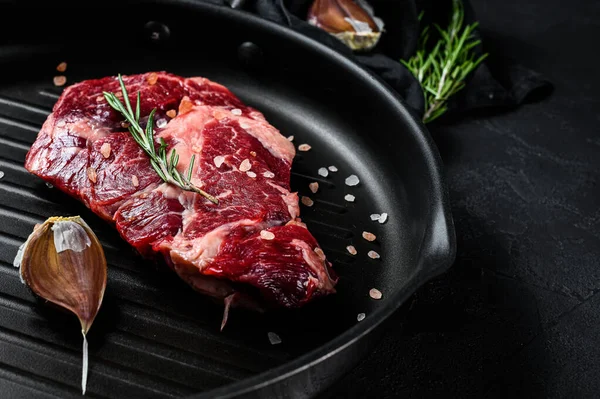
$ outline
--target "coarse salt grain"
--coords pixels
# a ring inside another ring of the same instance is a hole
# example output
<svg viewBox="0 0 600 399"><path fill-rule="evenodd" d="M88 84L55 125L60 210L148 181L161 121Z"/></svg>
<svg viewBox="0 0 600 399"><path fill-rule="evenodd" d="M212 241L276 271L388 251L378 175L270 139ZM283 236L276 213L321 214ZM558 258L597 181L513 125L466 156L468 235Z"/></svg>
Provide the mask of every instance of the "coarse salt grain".
<svg viewBox="0 0 600 399"><path fill-rule="evenodd" d="M350 245L346 247L347 251L352 255L356 255L357 253L357 251L354 246Z"/></svg>
<svg viewBox="0 0 600 399"><path fill-rule="evenodd" d="M291 135L287 137L287 140L291 142L294 140L294 136L292 135Z"/></svg>
<svg viewBox="0 0 600 399"><path fill-rule="evenodd" d="M158 76L156 73L153 72L148 75L147 80L148 84L153 85L157 82Z"/></svg>
<svg viewBox="0 0 600 399"><path fill-rule="evenodd" d="M338 168L337 167L332 165L333 166L330 166L328 167L329 171L333 172L337 172L338 170Z"/></svg>
<svg viewBox="0 0 600 399"><path fill-rule="evenodd" d="M46 186L51 189L51 188L55 187L50 183L46 182Z"/></svg>
<svg viewBox="0 0 600 399"><path fill-rule="evenodd" d="M246 172L246 173L248 177L252 178L256 178L256 176L257 176L255 172L249 171Z"/></svg>
<svg viewBox="0 0 600 399"><path fill-rule="evenodd" d="M362 236L365 240L370 241L375 241L376 237L374 234L366 231L363 231Z"/></svg>
<svg viewBox="0 0 600 399"><path fill-rule="evenodd" d="M345 179L345 184L349 186L354 186L358 185L359 181L359 178L355 175L351 175Z"/></svg>
<svg viewBox="0 0 600 399"><path fill-rule="evenodd" d="M366 316L365 313L359 313L357 316L357 321L359 321L359 322L365 319Z"/></svg>
<svg viewBox="0 0 600 399"><path fill-rule="evenodd" d="M309 189L310 189L312 193L316 193L318 191L319 187L319 186L318 182L313 182L309 184Z"/></svg>
<svg viewBox="0 0 600 399"><path fill-rule="evenodd" d="M250 151L250 155L254 157L256 157L257 153L254 151Z"/></svg>
<svg viewBox="0 0 600 399"><path fill-rule="evenodd" d="M193 105L193 104L188 96L184 96L181 101L179 105L178 114L182 115L188 112L192 109Z"/></svg>
<svg viewBox="0 0 600 399"><path fill-rule="evenodd" d="M218 156L214 157L213 161L216 167L218 168L224 163L225 159L223 156Z"/></svg>
<svg viewBox="0 0 600 399"><path fill-rule="evenodd" d="M374 299L378 300L382 298L382 292L375 288L372 288L369 292L369 296Z"/></svg>
<svg viewBox="0 0 600 399"><path fill-rule="evenodd" d="M156 121L156 125L157 127L162 129L163 128L168 124L167 120L160 118L162 119L160 119Z"/></svg>
<svg viewBox="0 0 600 399"><path fill-rule="evenodd" d="M4 176L6 174L2 171L0 171L0 178L1 180Z"/></svg>
<svg viewBox="0 0 600 399"><path fill-rule="evenodd" d="M234 108L236 109L232 109L231 112L234 115L238 116L242 115L242 110L240 109Z"/></svg>
<svg viewBox="0 0 600 399"><path fill-rule="evenodd" d="M96 170L92 167L88 167L86 171L89 179L91 181L94 183L96 183L97 179L97 175Z"/></svg>
<svg viewBox="0 0 600 399"><path fill-rule="evenodd" d="M121 127L126 129L129 128L130 124L127 122L123 121L120 123Z"/></svg>
<svg viewBox="0 0 600 399"><path fill-rule="evenodd" d="M244 159L241 163L239 167L239 170L243 172L249 171L251 168L251 164L249 160L250 159Z"/></svg>
<svg viewBox="0 0 600 399"><path fill-rule="evenodd" d="M323 177L327 177L328 175L328 170L326 168L322 167L318 169L318 174Z"/></svg>
<svg viewBox="0 0 600 399"><path fill-rule="evenodd" d="M272 332L268 332L268 338L271 344L274 345L279 344L283 341L281 339L276 333Z"/></svg>
<svg viewBox="0 0 600 399"><path fill-rule="evenodd" d="M65 62L61 62L56 68L57 71L60 72L65 72L67 68L67 63Z"/></svg>
<svg viewBox="0 0 600 399"><path fill-rule="evenodd" d="M379 214L372 214L371 213L370 218L372 221L376 221L380 219L381 215Z"/></svg>
<svg viewBox="0 0 600 399"><path fill-rule="evenodd" d="M321 248L318 247L314 249L314 251L320 259L324 261L326 258L326 256L324 252Z"/></svg>
<svg viewBox="0 0 600 399"><path fill-rule="evenodd" d="M109 157L111 153L111 147L110 143L104 142L106 143L103 143L100 149L100 151L104 158L109 158Z"/></svg>
<svg viewBox="0 0 600 399"><path fill-rule="evenodd" d="M382 213L379 219L379 223L381 223L381 224L385 223L388 217L388 214L386 213Z"/></svg>
<svg viewBox="0 0 600 399"><path fill-rule="evenodd" d="M276 175L273 172L269 171L265 171L263 174L264 177L267 178L272 178Z"/></svg>
<svg viewBox="0 0 600 399"><path fill-rule="evenodd" d="M306 196L302 196L301 198L301 202L306 206L311 207L314 203L312 199Z"/></svg>
<svg viewBox="0 0 600 399"><path fill-rule="evenodd" d="M350 194L346 194L348 195L345 195L344 199L348 202L354 202L355 200L355 196Z"/></svg>
<svg viewBox="0 0 600 399"><path fill-rule="evenodd" d="M135 175L134 174L131 178L133 186L136 187L140 186L139 185L139 180L137 176Z"/></svg>
<svg viewBox="0 0 600 399"><path fill-rule="evenodd" d="M270 231L262 230L260 233L261 238L267 240L273 240L275 237L275 235L271 232Z"/></svg>
<svg viewBox="0 0 600 399"><path fill-rule="evenodd" d="M65 76L63 75L58 75L60 76L56 76L53 78L53 82L55 86L61 86L65 85L67 80Z"/></svg>
<svg viewBox="0 0 600 399"><path fill-rule="evenodd" d="M370 250L367 255L372 259L379 259L380 257L380 255L376 252L372 250Z"/></svg>
<svg viewBox="0 0 600 399"><path fill-rule="evenodd" d="M251 127L251 125L247 123L243 122L239 122L239 126L243 129L247 129Z"/></svg>
<svg viewBox="0 0 600 399"><path fill-rule="evenodd" d="M166 112L166 115L171 118L175 118L175 117L177 114L176 110L172 109Z"/></svg>
<svg viewBox="0 0 600 399"><path fill-rule="evenodd" d="M306 144L302 144L298 146L298 150L301 151L305 151L303 152L309 151L312 147L310 145Z"/></svg>

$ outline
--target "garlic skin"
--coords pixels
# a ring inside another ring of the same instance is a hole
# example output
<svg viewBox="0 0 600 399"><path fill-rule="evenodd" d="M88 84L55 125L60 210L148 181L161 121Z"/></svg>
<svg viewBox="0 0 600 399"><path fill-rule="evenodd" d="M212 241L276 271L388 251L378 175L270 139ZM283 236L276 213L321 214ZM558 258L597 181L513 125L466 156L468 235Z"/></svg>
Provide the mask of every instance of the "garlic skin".
<svg viewBox="0 0 600 399"><path fill-rule="evenodd" d="M80 321L84 341L83 347L82 391L85 395L87 379L87 341L86 336L101 306L107 282L107 267L103 248L90 227L78 216L72 217L51 217L41 224L36 226L31 234L19 250L13 264L20 268L21 279L38 296L74 313Z"/></svg>
<svg viewBox="0 0 600 399"><path fill-rule="evenodd" d="M384 24L382 20L374 16L372 7L364 0L314 0L307 17L307 22L328 32L340 40L350 48L355 51L367 51L373 48L379 41Z"/></svg>

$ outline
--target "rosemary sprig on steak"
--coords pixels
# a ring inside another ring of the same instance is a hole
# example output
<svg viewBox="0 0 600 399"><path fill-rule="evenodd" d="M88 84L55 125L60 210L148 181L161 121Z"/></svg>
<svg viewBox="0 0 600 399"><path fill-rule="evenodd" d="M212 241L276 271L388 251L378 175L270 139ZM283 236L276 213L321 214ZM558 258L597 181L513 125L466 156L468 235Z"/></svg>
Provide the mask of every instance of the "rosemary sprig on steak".
<svg viewBox="0 0 600 399"><path fill-rule="evenodd" d="M124 104L117 98L115 94L108 92L102 92L105 98L110 106L123 115L129 124L128 129L134 139L150 158L150 164L163 181L177 186L184 190L195 192L200 194L212 202L218 205L218 199L195 186L191 181L193 166L195 162L195 155L192 155L189 166L185 175L181 174L177 168L179 156L174 148L167 156L167 145L163 138L157 151L155 147L154 136L154 121L155 107L149 114L145 130L141 127L139 122L140 114L140 92L137 93L137 100L135 114L134 113L129 100L129 96L121 76L119 73L118 78L122 92Z"/></svg>

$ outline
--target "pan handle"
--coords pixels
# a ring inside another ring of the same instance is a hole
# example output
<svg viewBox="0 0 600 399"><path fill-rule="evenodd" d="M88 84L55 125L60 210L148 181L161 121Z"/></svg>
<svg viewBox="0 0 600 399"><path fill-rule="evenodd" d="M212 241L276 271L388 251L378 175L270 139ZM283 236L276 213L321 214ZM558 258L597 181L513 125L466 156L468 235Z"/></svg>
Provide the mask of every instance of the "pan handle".
<svg viewBox="0 0 600 399"><path fill-rule="evenodd" d="M243 8L243 7L247 1L248 0L225 0L226 3L229 4L230 7L235 9L239 9Z"/></svg>

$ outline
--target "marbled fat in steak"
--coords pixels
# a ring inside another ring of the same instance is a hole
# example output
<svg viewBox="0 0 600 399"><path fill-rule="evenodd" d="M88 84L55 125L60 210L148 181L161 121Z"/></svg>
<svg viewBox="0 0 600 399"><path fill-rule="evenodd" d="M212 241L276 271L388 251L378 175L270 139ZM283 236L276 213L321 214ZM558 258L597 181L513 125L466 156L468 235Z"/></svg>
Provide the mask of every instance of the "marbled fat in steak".
<svg viewBox="0 0 600 399"><path fill-rule="evenodd" d="M186 172L192 155L196 154L192 183L218 198L220 204L214 204L202 196L163 182L152 168L147 157L124 126L122 117L107 104L101 92L120 92L116 77L84 81L67 88L56 104L27 155L25 167L31 172L81 201L99 216L114 224L123 238L147 258L160 254L179 276L200 292L224 300L227 305L237 302L247 306L279 305L285 307L299 307L313 298L335 292L336 277L315 239L300 220L297 194L289 191L290 170L295 151L294 146L256 110L245 105L225 87L204 78L184 78L166 73L149 73L123 77L133 105L137 91L141 92L141 121L144 126L151 109L156 108L155 142L162 138L180 154L179 171Z"/></svg>

